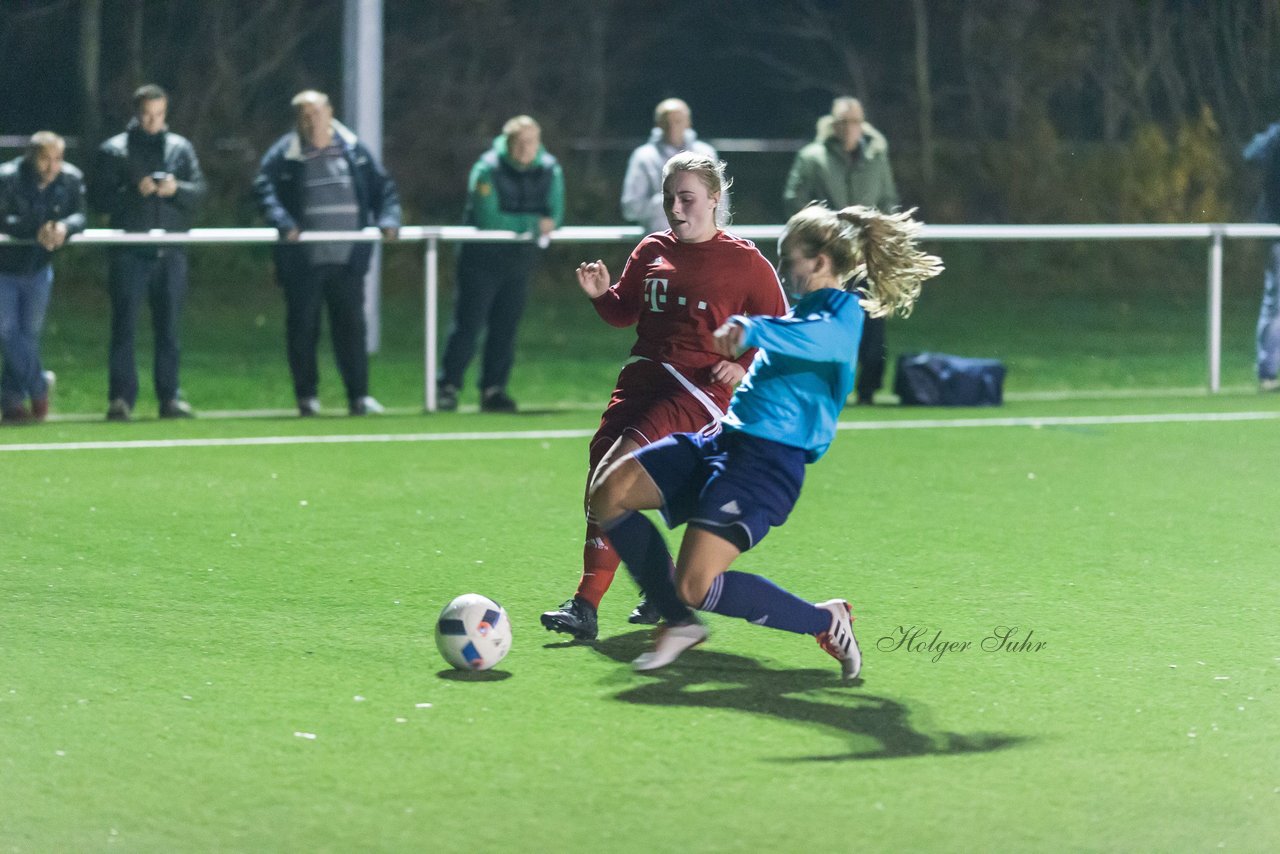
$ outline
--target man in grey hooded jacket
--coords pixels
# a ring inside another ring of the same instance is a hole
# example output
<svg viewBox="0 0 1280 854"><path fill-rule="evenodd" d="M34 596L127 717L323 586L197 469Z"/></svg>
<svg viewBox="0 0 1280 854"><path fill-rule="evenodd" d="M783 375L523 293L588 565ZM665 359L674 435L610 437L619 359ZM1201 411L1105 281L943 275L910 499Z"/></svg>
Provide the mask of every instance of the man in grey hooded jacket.
<svg viewBox="0 0 1280 854"><path fill-rule="evenodd" d="M717 152L712 146L700 140L692 127L690 107L680 98L669 98L660 102L655 109L653 129L647 142L636 148L631 154L625 176L621 198L621 207L624 220L643 226L647 233L664 231L669 227L662 201L662 169L670 158L684 151L693 151L717 160ZM717 224L722 227L727 224L729 217L729 194L726 188L717 210Z"/></svg>

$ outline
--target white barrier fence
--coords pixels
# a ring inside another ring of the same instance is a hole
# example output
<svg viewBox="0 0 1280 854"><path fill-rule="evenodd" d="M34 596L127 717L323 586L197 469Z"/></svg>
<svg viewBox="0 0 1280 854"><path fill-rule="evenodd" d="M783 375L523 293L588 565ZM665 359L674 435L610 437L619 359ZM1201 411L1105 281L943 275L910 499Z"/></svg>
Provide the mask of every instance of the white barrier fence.
<svg viewBox="0 0 1280 854"><path fill-rule="evenodd" d="M1181 240L1205 240L1208 245L1206 285L1206 318L1207 387L1211 394L1220 390L1223 245L1225 239L1259 239L1280 240L1280 225L1237 223L1233 224L1045 225L925 225L920 236L926 241ZM396 242L422 242L424 246L424 409L436 411L436 374L438 346L439 248L441 242L503 242L533 238L506 231L482 231L467 226L408 226L401 228ZM269 244L279 242L278 232L270 228L211 228L177 232L128 233L109 229L90 229L70 239L76 245L185 244ZM565 226L551 233L552 242L605 243L636 243L645 233L637 226ZM386 242L377 228L348 232L303 232L301 242ZM782 225L732 226L735 235L758 241L778 239ZM11 240L0 234L0 244Z"/></svg>

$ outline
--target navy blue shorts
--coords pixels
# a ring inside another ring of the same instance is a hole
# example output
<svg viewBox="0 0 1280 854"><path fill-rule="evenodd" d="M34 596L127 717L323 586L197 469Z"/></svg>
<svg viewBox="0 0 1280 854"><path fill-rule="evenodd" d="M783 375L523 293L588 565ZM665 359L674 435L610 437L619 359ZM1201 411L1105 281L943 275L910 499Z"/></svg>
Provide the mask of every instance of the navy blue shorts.
<svg viewBox="0 0 1280 854"><path fill-rule="evenodd" d="M801 449L733 431L728 431L709 436L693 433L676 433L635 452L635 457L653 479L663 498L662 515L671 528L684 523L716 533L744 552L760 542L769 530L784 523L798 498L804 477L806 453Z"/></svg>

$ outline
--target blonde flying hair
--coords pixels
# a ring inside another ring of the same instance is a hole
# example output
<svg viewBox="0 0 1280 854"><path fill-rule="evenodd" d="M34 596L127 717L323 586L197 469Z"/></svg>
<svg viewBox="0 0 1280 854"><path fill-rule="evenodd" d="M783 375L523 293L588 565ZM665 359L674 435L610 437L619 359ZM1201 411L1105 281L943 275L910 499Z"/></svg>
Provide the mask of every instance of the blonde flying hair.
<svg viewBox="0 0 1280 854"><path fill-rule="evenodd" d="M860 304L871 318L892 315L908 316L920 294L922 283L944 271L941 259L921 251L915 239L922 225L911 217L915 209L889 215L870 207L852 206L834 212L820 204L811 204L794 215L787 223L779 243L780 252L786 255L793 247L809 259L825 253L831 260L836 278L845 290L856 290L862 293Z"/></svg>

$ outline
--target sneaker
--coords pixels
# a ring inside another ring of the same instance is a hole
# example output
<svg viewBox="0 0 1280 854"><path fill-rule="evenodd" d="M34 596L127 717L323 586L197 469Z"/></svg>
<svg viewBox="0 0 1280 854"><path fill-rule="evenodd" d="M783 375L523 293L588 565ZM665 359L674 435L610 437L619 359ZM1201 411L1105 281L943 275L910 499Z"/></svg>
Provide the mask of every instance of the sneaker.
<svg viewBox="0 0 1280 854"><path fill-rule="evenodd" d="M46 395L45 397L31 400L31 411L33 420L42 422L47 419L49 411L49 399Z"/></svg>
<svg viewBox="0 0 1280 854"><path fill-rule="evenodd" d="M297 399L297 405L300 417L308 417L317 416L320 412L320 403L317 397L303 397Z"/></svg>
<svg viewBox="0 0 1280 854"><path fill-rule="evenodd" d="M106 416L107 421L129 421L131 418L131 406L126 400L118 398L110 401Z"/></svg>
<svg viewBox="0 0 1280 854"><path fill-rule="evenodd" d="M161 404L159 410L159 417L163 419L188 419L196 417L194 411L190 404L180 398L173 398Z"/></svg>
<svg viewBox="0 0 1280 854"><path fill-rule="evenodd" d="M816 607L829 611L832 616L831 628L814 636L824 651L841 662L842 677L847 680L855 679L861 668L861 654L852 627L851 606L845 600L837 599L822 603L817 603Z"/></svg>
<svg viewBox="0 0 1280 854"><path fill-rule="evenodd" d="M1271 392L1280 391L1280 379L1274 378L1264 378L1259 380L1259 390L1262 392Z"/></svg>
<svg viewBox="0 0 1280 854"><path fill-rule="evenodd" d="M56 385L57 379L56 373L51 370L43 370L42 375L47 387L46 391L46 395L51 396L53 393Z"/></svg>
<svg viewBox="0 0 1280 854"><path fill-rule="evenodd" d="M437 411L453 412L457 410L458 406L458 399L459 391L458 387L448 384L440 384L437 388Z"/></svg>
<svg viewBox="0 0 1280 854"><path fill-rule="evenodd" d="M647 599L641 599L628 617L628 622L632 624L649 625L655 625L659 623L661 619L661 615L655 606L650 603Z"/></svg>
<svg viewBox="0 0 1280 854"><path fill-rule="evenodd" d="M374 397L367 395L359 399L359 402L364 411L358 414L372 414L377 415L384 414L386 410L384 406Z"/></svg>
<svg viewBox="0 0 1280 854"><path fill-rule="evenodd" d="M633 670L643 672L655 670L673 663L685 651L704 642L710 633L701 622L693 621L675 625L665 624L658 627L655 633L655 642L653 650L637 657L632 663Z"/></svg>
<svg viewBox="0 0 1280 854"><path fill-rule="evenodd" d="M503 389L493 388L485 391L482 396L480 407L482 412L499 413L513 413L517 411L517 404Z"/></svg>
<svg viewBox="0 0 1280 854"><path fill-rule="evenodd" d="M541 616L541 623L548 630L572 635L576 640L593 640L597 638L598 630L597 609L584 600L576 596L565 602L558 610L544 612Z"/></svg>

